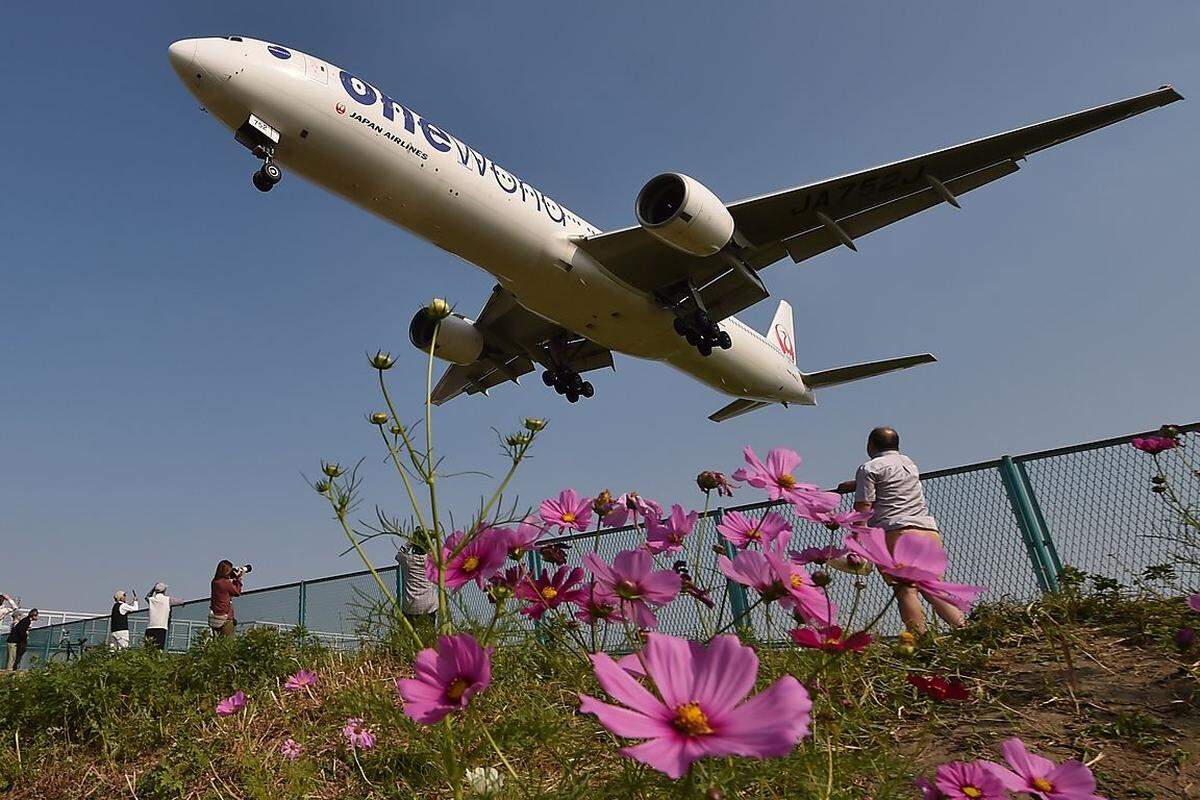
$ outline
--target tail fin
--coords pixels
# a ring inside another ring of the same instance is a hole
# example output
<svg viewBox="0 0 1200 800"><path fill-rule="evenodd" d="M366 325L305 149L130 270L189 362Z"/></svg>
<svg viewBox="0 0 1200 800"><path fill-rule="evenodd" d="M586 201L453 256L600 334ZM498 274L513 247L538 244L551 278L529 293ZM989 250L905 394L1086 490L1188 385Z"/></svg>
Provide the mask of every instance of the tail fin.
<svg viewBox="0 0 1200 800"><path fill-rule="evenodd" d="M786 301L781 300L770 327L765 334L767 339L795 364L796 360L792 306Z"/></svg>
<svg viewBox="0 0 1200 800"><path fill-rule="evenodd" d="M811 373L802 373L803 380L808 387L814 389L842 384L934 362L937 360L932 354L927 353L858 364Z"/></svg>

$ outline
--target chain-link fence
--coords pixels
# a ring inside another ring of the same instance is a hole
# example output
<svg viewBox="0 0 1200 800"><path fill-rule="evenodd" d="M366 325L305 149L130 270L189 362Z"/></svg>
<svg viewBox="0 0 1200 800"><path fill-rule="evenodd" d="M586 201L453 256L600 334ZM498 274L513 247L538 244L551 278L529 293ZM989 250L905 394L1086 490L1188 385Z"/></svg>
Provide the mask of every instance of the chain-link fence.
<svg viewBox="0 0 1200 800"><path fill-rule="evenodd" d="M1129 446L1137 434L926 473L921 476L930 509L938 521L949 557L947 580L989 587L982 600L1027 600L1056 587L1064 565L1131 583L1153 564L1173 563L1178 587L1200 587L1200 572L1195 563L1178 560L1180 537L1195 536L1160 496L1151 492L1151 479L1161 470L1182 506L1200 508L1200 463L1188 461L1200 440L1200 422L1181 427L1181 447L1154 458ZM789 505L762 503L715 510L700 518L682 553L656 557L659 568L668 569L682 559L697 585L707 590L713 606L683 598L658 611L660 630L675 635L700 636L738 624L750 626L761 641L782 641L794 623L789 614L748 602L745 591L727 581L715 566L718 553L730 553L716 529L724 513L735 510L754 518L775 510L793 526L792 549L840 544L841 533L797 517ZM385 601L373 577L365 571L245 592L236 602L239 627L305 628L311 635L335 648L352 649L369 637ZM104 644L109 634L108 616L30 629L28 663L71 659L83 648ZM828 594L841 610L843 623L853 610L856 621L863 622L883 610L892 594L876 574L861 578L836 572ZM568 565L580 566L586 553L594 552L610 563L617 553L643 545L643 531L629 527L549 540L565 547ZM181 651L207 633L208 600L196 600L172 608L167 647ZM495 609L483 592L470 583L454 596L453 617L486 624ZM139 644L146 626L145 610L130 615L130 640ZM398 591L398 568L390 567L377 571L386 587ZM880 620L884 630L897 630L900 624L893 608ZM528 563L536 572L544 566L535 552ZM623 636L613 633L607 646L620 647ZM513 630L532 627L523 619L511 625ZM852 502L844 496L843 510Z"/></svg>

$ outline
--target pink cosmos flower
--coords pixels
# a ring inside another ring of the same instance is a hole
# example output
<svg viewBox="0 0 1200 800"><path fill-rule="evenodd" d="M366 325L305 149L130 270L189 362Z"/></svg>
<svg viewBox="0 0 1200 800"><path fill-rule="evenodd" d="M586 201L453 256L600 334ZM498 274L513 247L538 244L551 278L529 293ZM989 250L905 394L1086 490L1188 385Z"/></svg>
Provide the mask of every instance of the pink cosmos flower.
<svg viewBox="0 0 1200 800"><path fill-rule="evenodd" d="M589 625L595 625L602 621L622 622L627 621L627 617L621 613L615 602L604 602L596 597L593 590L585 590L585 597L576 603L581 609L575 613L575 618Z"/></svg>
<svg viewBox="0 0 1200 800"><path fill-rule="evenodd" d="M651 553L678 552L682 549L685 536L691 533L699 516L695 511L686 514L680 504L674 504L672 508L672 513L665 523L654 517L648 518L646 522L647 541L646 546Z"/></svg>
<svg viewBox="0 0 1200 800"><path fill-rule="evenodd" d="M295 761L301 754L302 750L302 746L293 739L289 737L280 745L280 755L284 758L290 761Z"/></svg>
<svg viewBox="0 0 1200 800"><path fill-rule="evenodd" d="M485 528L464 545L465 532L456 531L444 541L442 551L446 588L456 590L472 580L482 589L486 580L500 570L507 556L510 531L502 528ZM430 581L436 584L438 577L437 563L431 553L426 559L426 574Z"/></svg>
<svg viewBox="0 0 1200 800"><path fill-rule="evenodd" d="M826 652L839 653L847 651L859 652L866 648L872 641L872 637L864 631L853 634L843 640L843 629L837 626L829 626L821 629L806 627L793 629L790 634L795 643L802 647L822 650Z"/></svg>
<svg viewBox="0 0 1200 800"><path fill-rule="evenodd" d="M731 497L736 487L724 474L718 471L704 471L698 475L696 480L698 487L707 495L715 490L719 496Z"/></svg>
<svg viewBox="0 0 1200 800"><path fill-rule="evenodd" d="M637 524L638 520L660 519L664 516L662 506L656 502L631 491L617 498L613 506L604 517L602 523L605 527L616 528L623 527L628 523Z"/></svg>
<svg viewBox="0 0 1200 800"><path fill-rule="evenodd" d="M1200 593L1197 593L1190 596L1187 601L1189 609L1196 613L1200 613Z"/></svg>
<svg viewBox="0 0 1200 800"><path fill-rule="evenodd" d="M938 767L936 771L936 787L947 800L1006 800L1005 788L1001 781L986 768L982 762L951 762Z"/></svg>
<svg viewBox="0 0 1200 800"><path fill-rule="evenodd" d="M862 530L866 527L862 524L871 518L871 512L850 510L841 512L834 510L823 511L813 507L806 509L797 508L797 513L803 518L824 525L831 530L835 531L841 528L849 528L853 530Z"/></svg>
<svg viewBox="0 0 1200 800"><path fill-rule="evenodd" d="M494 603L498 599L506 599L515 594L517 587L526 581L528 572L522 563L508 568L502 572L489 577L486 590L490 601Z"/></svg>
<svg viewBox="0 0 1200 800"><path fill-rule="evenodd" d="M584 570L578 567L572 568L560 566L551 577L544 568L536 579L528 577L516 586L515 595L520 599L530 601L530 605L522 609L521 613L535 620L540 619L546 611L556 608L565 602L578 603L587 598L587 588L578 586L584 579Z"/></svg>
<svg viewBox="0 0 1200 800"><path fill-rule="evenodd" d="M735 636L718 636L707 647L678 638L651 633L642 655L648 678L658 690L656 695L605 654L592 655L595 674L602 689L622 706L609 704L587 696L581 696L581 712L595 714L602 725L617 736L647 740L639 744L622 748L621 753L676 779L682 776L693 762L702 758L738 755L759 758L786 756L808 731L811 703L807 692L793 676L785 675L761 693L747 700L758 673L758 659L752 648L742 645Z"/></svg>
<svg viewBox="0 0 1200 800"><path fill-rule="evenodd" d="M518 561L528 552L535 549L536 544L544 532L545 528L532 517L527 517L513 530L508 533L507 544L507 554L510 559Z"/></svg>
<svg viewBox="0 0 1200 800"><path fill-rule="evenodd" d="M1002 742L1000 749L1009 767L987 761L981 762L1003 785L1009 792L1027 794L1047 800L1103 800L1095 795L1096 782L1089 768L1078 760L1071 760L1059 765L1042 756L1029 752L1024 742L1015 737Z"/></svg>
<svg viewBox="0 0 1200 800"><path fill-rule="evenodd" d="M947 557L941 545L931 537L909 534L903 535L896 541L893 552L888 549L884 530L872 528L847 538L844 543L848 550L874 564L880 572L914 586L925 596L945 600L965 612L969 611L974 600L985 591L986 587L944 582L940 577L946 569Z"/></svg>
<svg viewBox="0 0 1200 800"><path fill-rule="evenodd" d="M782 448L775 448L770 451L765 465L757 456L752 448L748 446L742 451L748 467L739 469L733 473L732 478L747 483L754 487L766 490L771 500L783 500L794 501L799 500L804 492L818 490L818 486L799 483L791 473L801 462L800 456L794 451Z"/></svg>
<svg viewBox="0 0 1200 800"><path fill-rule="evenodd" d="M548 524L558 526L565 530L573 530L581 532L587 531L593 514L591 498L580 498L574 489L567 489L562 491L557 499L548 499L542 502L540 509L541 518Z"/></svg>
<svg viewBox="0 0 1200 800"><path fill-rule="evenodd" d="M222 716L230 716L244 709L248 701L247 697L243 691L239 690L231 696L220 701L217 705L215 710L217 715Z"/></svg>
<svg viewBox="0 0 1200 800"><path fill-rule="evenodd" d="M435 724L451 713L463 710L469 705L473 697L487 689L491 681L491 648L482 648L473 636L466 633L439 637L436 649L425 649L418 654L415 663L416 678L397 680L395 686L404 702L403 712L415 721L424 724Z"/></svg>
<svg viewBox="0 0 1200 800"><path fill-rule="evenodd" d="M375 736L373 730L365 725L362 718L350 718L342 729L342 735L352 747L362 750L368 750L373 748L375 744Z"/></svg>
<svg viewBox="0 0 1200 800"><path fill-rule="evenodd" d="M1146 437L1137 437L1132 440L1132 446L1137 449L1150 454L1156 454L1177 447L1179 443L1175 438L1159 435L1153 435Z"/></svg>
<svg viewBox="0 0 1200 800"><path fill-rule="evenodd" d="M318 677L317 673L301 669L287 679L284 685L285 690L293 692L299 692L313 686L317 683Z"/></svg>
<svg viewBox="0 0 1200 800"><path fill-rule="evenodd" d="M723 514L721 523L716 526L723 537L740 550L756 542L761 546L773 545L782 538L786 541L791 535L791 526L783 517L774 512L768 512L760 519L756 520L736 511L730 511Z"/></svg>
<svg viewBox="0 0 1200 800"><path fill-rule="evenodd" d="M944 796L930 780L924 777L915 779L914 784L920 793L922 800L944 800Z"/></svg>
<svg viewBox="0 0 1200 800"><path fill-rule="evenodd" d="M846 555L848 551L844 548L832 546L820 547L822 548L811 547L798 551L789 551L790 558L795 562L803 565L813 563L820 565Z"/></svg>
<svg viewBox="0 0 1200 800"><path fill-rule="evenodd" d="M817 589L806 572L783 558L775 551L761 552L753 550L743 550L731 560L725 556L717 557L718 569L731 580L754 589L765 603L779 601L781 606L798 610L806 620L814 621L829 626L837 616L836 606L829 601L826 595Z"/></svg>
<svg viewBox="0 0 1200 800"><path fill-rule="evenodd" d="M616 556L612 565L607 564L594 553L589 553L584 558L584 563L591 571L595 578L595 599L601 603L612 605L634 621L639 627L652 628L657 626L657 619L651 608L664 605L672 601L680 591L682 579L676 572L669 570L654 570L652 555L644 549L623 551Z"/></svg>

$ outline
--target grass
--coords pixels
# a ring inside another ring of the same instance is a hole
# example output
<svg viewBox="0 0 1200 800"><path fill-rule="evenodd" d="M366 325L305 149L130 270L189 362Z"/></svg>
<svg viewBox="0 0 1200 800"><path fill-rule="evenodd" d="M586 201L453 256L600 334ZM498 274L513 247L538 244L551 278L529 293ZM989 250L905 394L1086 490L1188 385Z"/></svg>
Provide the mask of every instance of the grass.
<svg viewBox="0 0 1200 800"><path fill-rule="evenodd" d="M544 800L695 797L758 798L912 798L912 778L952 758L996 757L995 744L1015 734L1052 757L1094 759L1101 793L1111 797L1166 796L1199 779L1196 654L1177 653L1170 641L1187 616L1179 600L1100 598L1073 589L1028 607L997 605L979 607L968 630L922 641L911 656L881 641L860 656L842 658L820 673L822 655L789 648L761 648L760 688L784 673L796 675L815 699L812 732L788 758L760 761L729 759L708 761L688 779L676 783L619 755L619 743L591 718L577 713L577 693L600 693L589 668L575 652L534 638L496 651L492 685L454 725L457 768L488 766L507 771L483 732L488 729L520 779L507 778L501 796ZM90 653L79 661L0 680L0 787L12 798L134 797L139 798L437 798L450 796L441 735L404 717L394 694L393 679L410 674L412 652L396 642L347 656L329 652L296 635L257 630L232 640L213 639L180 656L145 650ZM919 696L906 680L908 672L960 675L974 696L965 704L944 704ZM354 756L340 734L350 717L361 717L376 731L378 745ZM280 683L300 667L318 671L321 680L311 693L284 693ZM252 698L244 713L223 719L212 713L216 702L239 688ZM305 748L295 763L279 756L279 745L290 736ZM1073 688L1061 653L1063 640L1074 656Z"/></svg>

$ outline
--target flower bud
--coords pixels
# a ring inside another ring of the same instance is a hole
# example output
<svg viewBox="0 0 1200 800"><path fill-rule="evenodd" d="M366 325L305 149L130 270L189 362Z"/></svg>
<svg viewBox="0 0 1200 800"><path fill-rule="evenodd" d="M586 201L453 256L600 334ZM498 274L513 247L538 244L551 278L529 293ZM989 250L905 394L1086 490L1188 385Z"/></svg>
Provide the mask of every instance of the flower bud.
<svg viewBox="0 0 1200 800"><path fill-rule="evenodd" d="M905 630L898 635L898 640L901 645L913 646L916 642L916 637L912 632Z"/></svg>
<svg viewBox="0 0 1200 800"><path fill-rule="evenodd" d="M338 463L334 462L321 462L321 469L326 476L330 478L336 478L341 476L344 472Z"/></svg>
<svg viewBox="0 0 1200 800"><path fill-rule="evenodd" d="M593 499L592 508L595 513L602 518L608 514L612 509L614 501L610 490L604 489Z"/></svg>
<svg viewBox="0 0 1200 800"><path fill-rule="evenodd" d="M915 647L911 645L900 645L895 648L895 652L899 655L904 656L912 656L915 652Z"/></svg>
<svg viewBox="0 0 1200 800"><path fill-rule="evenodd" d="M529 444L532 440L531 434L524 432L512 434L506 437L506 442L509 447L517 448Z"/></svg>
<svg viewBox="0 0 1200 800"><path fill-rule="evenodd" d="M1181 436L1182 432L1178 425L1170 424L1165 424L1160 429L1160 435L1168 438L1175 439L1179 438Z"/></svg>
<svg viewBox="0 0 1200 800"><path fill-rule="evenodd" d="M389 369L395 364L395 358L389 353L380 350L374 356L369 357L369 362L373 368L382 371Z"/></svg>
<svg viewBox="0 0 1200 800"><path fill-rule="evenodd" d="M1166 486L1159 484L1152 486L1151 491L1157 494L1162 494L1166 492Z"/></svg>
<svg viewBox="0 0 1200 800"><path fill-rule="evenodd" d="M403 429L400 425L394 424L388 429L393 435L398 436L403 433Z"/></svg>
<svg viewBox="0 0 1200 800"><path fill-rule="evenodd" d="M318 493L323 495L328 493L330 489L330 483L327 481L319 481L314 484L314 488Z"/></svg>
<svg viewBox="0 0 1200 800"><path fill-rule="evenodd" d="M1165 484L1167 480L1165 476L1159 474L1152 477L1152 483L1158 485Z"/></svg>
<svg viewBox="0 0 1200 800"><path fill-rule="evenodd" d="M439 298L434 298L428 305L426 310L431 320L439 321L444 319L451 315L451 308L449 304L446 300Z"/></svg>
<svg viewBox="0 0 1200 800"><path fill-rule="evenodd" d="M705 492L710 492L718 488L719 484L715 474L711 471L704 471L699 474L696 479L696 483L701 490Z"/></svg>
<svg viewBox="0 0 1200 800"><path fill-rule="evenodd" d="M814 584L818 587L823 587L828 585L831 581L831 577L827 572L821 571L817 571L811 575Z"/></svg>
<svg viewBox="0 0 1200 800"><path fill-rule="evenodd" d="M381 412L376 412L370 415L370 422L377 426L382 426L387 423L389 418L387 413Z"/></svg>
<svg viewBox="0 0 1200 800"><path fill-rule="evenodd" d="M544 429L547 424L547 420L543 418L525 418L524 423L524 427L531 432L538 432Z"/></svg>

